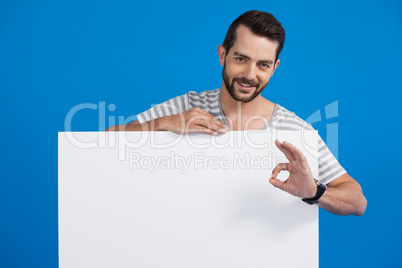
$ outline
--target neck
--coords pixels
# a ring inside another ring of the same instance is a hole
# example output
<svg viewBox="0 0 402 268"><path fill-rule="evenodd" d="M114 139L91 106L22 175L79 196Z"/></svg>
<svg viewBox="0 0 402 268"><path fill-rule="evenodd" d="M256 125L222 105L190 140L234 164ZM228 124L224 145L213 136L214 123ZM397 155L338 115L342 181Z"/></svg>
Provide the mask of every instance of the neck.
<svg viewBox="0 0 402 268"><path fill-rule="evenodd" d="M226 88L224 82L222 82L222 89L220 99L222 109L225 115L230 128L233 130L258 130L263 128L268 122L272 116L274 110L275 104L266 99L260 95L259 95L253 100L247 103L240 102L233 99Z"/></svg>

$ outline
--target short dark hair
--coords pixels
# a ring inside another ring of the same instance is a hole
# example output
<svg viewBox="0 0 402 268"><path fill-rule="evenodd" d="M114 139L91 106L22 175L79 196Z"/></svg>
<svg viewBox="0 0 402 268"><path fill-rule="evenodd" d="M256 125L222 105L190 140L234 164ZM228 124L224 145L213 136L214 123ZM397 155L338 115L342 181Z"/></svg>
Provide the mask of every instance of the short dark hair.
<svg viewBox="0 0 402 268"><path fill-rule="evenodd" d="M226 56L230 49L234 44L237 38L236 31L239 25L243 25L249 28L253 33L257 35L266 37L272 41L276 41L278 44L275 61L275 63L283 47L285 39L285 31L282 26L280 22L271 14L266 12L260 11L252 10L246 12L238 17L230 26L227 33L222 46L226 49Z"/></svg>

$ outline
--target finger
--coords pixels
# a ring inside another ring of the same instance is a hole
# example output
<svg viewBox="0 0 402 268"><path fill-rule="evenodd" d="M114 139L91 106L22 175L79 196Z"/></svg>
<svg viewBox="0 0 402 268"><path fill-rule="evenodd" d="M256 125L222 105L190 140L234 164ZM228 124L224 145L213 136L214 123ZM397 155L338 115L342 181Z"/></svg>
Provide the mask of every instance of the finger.
<svg viewBox="0 0 402 268"><path fill-rule="evenodd" d="M285 191L286 187L286 183L279 180L280 179L270 178L269 181L273 186L282 190Z"/></svg>
<svg viewBox="0 0 402 268"><path fill-rule="evenodd" d="M222 122L216 118L214 116L214 121L212 121L220 127L220 128L225 130L225 131L229 130L229 126Z"/></svg>
<svg viewBox="0 0 402 268"><path fill-rule="evenodd" d="M300 163L307 163L307 160L303 153L298 149L299 148L294 147L294 153L296 160L300 161Z"/></svg>
<svg viewBox="0 0 402 268"><path fill-rule="evenodd" d="M202 125L222 134L225 134L228 128L226 127L222 127L222 124L218 124L221 123L219 120L209 121L205 121L205 120L201 122L200 121L200 125Z"/></svg>
<svg viewBox="0 0 402 268"><path fill-rule="evenodd" d="M227 130L230 128L224 123L219 120L210 113L200 108L196 107L195 110L201 114L206 116L210 121L214 123L220 128Z"/></svg>
<svg viewBox="0 0 402 268"><path fill-rule="evenodd" d="M209 128L203 127L205 126L196 125L192 125L192 127L190 128L188 128L187 133L203 133L215 136L219 134L213 130Z"/></svg>
<svg viewBox="0 0 402 268"><path fill-rule="evenodd" d="M283 170L288 170L289 164L290 163L280 163L273 169L272 174L272 178L276 178L279 173Z"/></svg>
<svg viewBox="0 0 402 268"><path fill-rule="evenodd" d="M279 150L285 154L286 158L290 161L294 161L295 159L295 158L292 152L282 144L279 140L275 140L275 143Z"/></svg>
<svg viewBox="0 0 402 268"><path fill-rule="evenodd" d="M290 150L293 154L295 158L295 160L300 162L301 163L307 162L306 158L305 157L301 151L296 147L290 143L285 141L284 141L283 145Z"/></svg>
<svg viewBox="0 0 402 268"><path fill-rule="evenodd" d="M188 122L192 122L195 125L201 126L212 130L219 133L224 134L226 133L226 129L221 126L223 123L218 120L211 115L211 117L210 117L206 115L199 115L195 117L190 121Z"/></svg>

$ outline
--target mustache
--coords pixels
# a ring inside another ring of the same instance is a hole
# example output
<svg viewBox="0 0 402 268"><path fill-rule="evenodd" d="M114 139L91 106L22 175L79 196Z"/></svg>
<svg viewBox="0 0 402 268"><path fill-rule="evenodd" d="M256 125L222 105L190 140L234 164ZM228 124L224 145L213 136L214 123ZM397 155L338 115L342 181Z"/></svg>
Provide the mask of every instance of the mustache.
<svg viewBox="0 0 402 268"><path fill-rule="evenodd" d="M243 84L247 84L258 88L260 85L261 84L254 80L250 80L243 78L234 78L233 81L234 82L236 81Z"/></svg>

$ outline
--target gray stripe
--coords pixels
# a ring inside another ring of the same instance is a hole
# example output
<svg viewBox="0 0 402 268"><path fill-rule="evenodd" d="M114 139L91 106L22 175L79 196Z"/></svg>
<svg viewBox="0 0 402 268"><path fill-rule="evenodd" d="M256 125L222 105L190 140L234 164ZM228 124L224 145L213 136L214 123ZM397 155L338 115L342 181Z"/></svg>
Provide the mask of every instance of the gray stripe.
<svg viewBox="0 0 402 268"><path fill-rule="evenodd" d="M188 92L187 95L190 97L188 98L194 97L192 98L197 98L197 100L200 96L198 93L194 92L190 92L192 91Z"/></svg>
<svg viewBox="0 0 402 268"><path fill-rule="evenodd" d="M218 112L210 112L213 116L217 118L218 117L222 117L223 119L223 117L220 112L221 111L216 111Z"/></svg>
<svg viewBox="0 0 402 268"><path fill-rule="evenodd" d="M162 116L164 117L169 115L166 105L165 103L164 105L160 105L161 109L161 110L163 114Z"/></svg>
<svg viewBox="0 0 402 268"><path fill-rule="evenodd" d="M341 167L339 167L336 171L327 176L323 178L318 179L323 182L325 182L329 180L332 181L332 180L337 178L339 176L335 176L338 174L342 172L343 171L345 170ZM319 176L320 178L320 175Z"/></svg>
<svg viewBox="0 0 402 268"><path fill-rule="evenodd" d="M171 101L168 101L167 103L167 107L169 115L173 115L174 113L172 108L173 104Z"/></svg>
<svg viewBox="0 0 402 268"><path fill-rule="evenodd" d="M275 104L274 111L272 116L269 121L264 127L262 130L264 130L268 129L268 128L273 126L274 121L277 116L277 112L279 108L279 105Z"/></svg>
<svg viewBox="0 0 402 268"><path fill-rule="evenodd" d="M297 129L289 127L279 126L274 127L278 130L297 130Z"/></svg>
<svg viewBox="0 0 402 268"><path fill-rule="evenodd" d="M156 118L160 118L161 116L158 111L157 108L157 106L153 107L153 110L156 116Z"/></svg>
<svg viewBox="0 0 402 268"><path fill-rule="evenodd" d="M217 95L217 100L219 108L219 114L218 119L230 128L228 129L231 130L229 124L226 119L225 114L224 116L223 110L221 106L221 100L220 95L221 94ZM220 90L216 90L220 93L222 91Z"/></svg>
<svg viewBox="0 0 402 268"><path fill-rule="evenodd" d="M148 121L146 114L146 112L143 113L137 116L138 121L141 123Z"/></svg>
<svg viewBox="0 0 402 268"><path fill-rule="evenodd" d="M192 106L198 107L204 110L208 109L210 110L219 109L219 106L203 105L195 103L191 103L194 105Z"/></svg>
<svg viewBox="0 0 402 268"><path fill-rule="evenodd" d="M305 126L302 124L303 123L293 121L291 120L280 120L279 123L286 124L295 125L301 127Z"/></svg>
<svg viewBox="0 0 402 268"><path fill-rule="evenodd" d="M179 96L180 102L181 100L182 107L181 108L183 112L186 110L186 104L185 106L184 96Z"/></svg>
<svg viewBox="0 0 402 268"><path fill-rule="evenodd" d="M321 152L325 150L326 146L325 144L317 150L320 152Z"/></svg>
<svg viewBox="0 0 402 268"><path fill-rule="evenodd" d="M221 91L221 89L216 89L214 90L209 91L205 91L204 90L205 94L214 95L219 94Z"/></svg>
<svg viewBox="0 0 402 268"><path fill-rule="evenodd" d="M318 176L319 174L319 178L320 177L324 174L330 170L331 170L331 167L327 167L327 168L319 172Z"/></svg>
<svg viewBox="0 0 402 268"><path fill-rule="evenodd" d="M173 100L172 107L174 115L175 114L183 112L180 107L178 103L177 97L176 99L175 97Z"/></svg>
<svg viewBox="0 0 402 268"><path fill-rule="evenodd" d="M216 92L207 93L206 96L210 98L216 98L220 93L220 91L214 91Z"/></svg>
<svg viewBox="0 0 402 268"><path fill-rule="evenodd" d="M332 167L337 166L340 164L335 161L333 164L329 164L334 160L334 157L332 157L328 160L330 161L327 161L319 162L318 168L319 170L326 166L328 166L328 165Z"/></svg>
<svg viewBox="0 0 402 268"><path fill-rule="evenodd" d="M174 105L178 111L179 112L180 112L180 108L178 103L177 98L175 98L173 99Z"/></svg>
<svg viewBox="0 0 402 268"><path fill-rule="evenodd" d="M215 99L211 98L201 98L198 96L193 96L189 95L189 98L192 102L196 102L201 103L205 105L209 104L210 103L215 101Z"/></svg>
<svg viewBox="0 0 402 268"><path fill-rule="evenodd" d="M330 154L331 154L329 150L327 151L325 152L327 153L325 153L319 157L319 160L323 159L329 155Z"/></svg>
<svg viewBox="0 0 402 268"><path fill-rule="evenodd" d="M148 116L147 121L152 120L154 119L151 112L151 109L147 110L146 112Z"/></svg>
<svg viewBox="0 0 402 268"><path fill-rule="evenodd" d="M195 93L191 94L192 97L201 98L206 99L204 98L211 99L215 98L219 95L220 91L215 91L217 92L210 92L203 94L204 93L199 94Z"/></svg>
<svg viewBox="0 0 402 268"><path fill-rule="evenodd" d="M138 123L142 123L146 120L143 119L143 113L138 115L137 116L137 120L140 122Z"/></svg>
<svg viewBox="0 0 402 268"><path fill-rule="evenodd" d="M295 117L297 116L293 114L288 111L282 109L278 109L277 114L278 112L278 115L290 116L291 117Z"/></svg>

